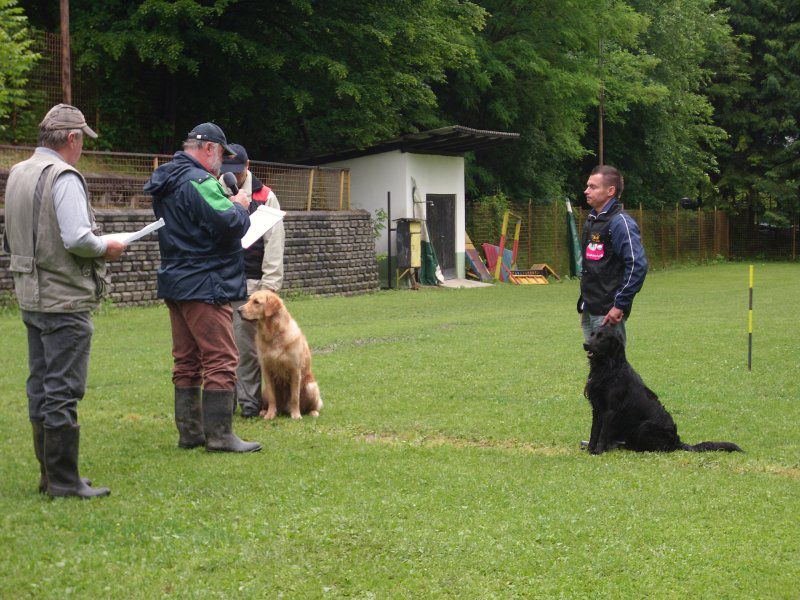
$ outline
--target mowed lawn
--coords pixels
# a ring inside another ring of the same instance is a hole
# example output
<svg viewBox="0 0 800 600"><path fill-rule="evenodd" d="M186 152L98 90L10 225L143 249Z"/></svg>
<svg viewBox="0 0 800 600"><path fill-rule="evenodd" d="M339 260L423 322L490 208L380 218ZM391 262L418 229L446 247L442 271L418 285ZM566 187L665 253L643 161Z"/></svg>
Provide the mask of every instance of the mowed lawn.
<svg viewBox="0 0 800 600"><path fill-rule="evenodd" d="M178 449L173 417L169 321L166 308L104 309L97 317L88 391L81 405L81 473L112 489L109 499L50 501L36 492L38 478L25 402L26 338L19 316L10 310L0 314L4 358L0 379L0 598L439 598L798 598L800 583L800 264L756 264L753 371L747 372L747 264L737 263L651 272L628 324L628 358L674 416L683 441L734 440L745 454L640 454L618 451L594 457L578 449L589 434L590 411L582 391L588 369L575 310L577 280L548 285L454 290L386 291L362 297L288 300L288 306L309 338L325 405L319 419L233 420L237 434L263 443L264 451L253 455L223 455Z"/></svg>

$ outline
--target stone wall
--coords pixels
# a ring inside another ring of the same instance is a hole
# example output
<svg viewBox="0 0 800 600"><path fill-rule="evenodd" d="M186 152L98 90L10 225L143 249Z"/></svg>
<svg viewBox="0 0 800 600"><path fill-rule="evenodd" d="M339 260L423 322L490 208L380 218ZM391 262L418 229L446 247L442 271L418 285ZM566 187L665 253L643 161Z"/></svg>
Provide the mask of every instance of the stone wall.
<svg viewBox="0 0 800 600"><path fill-rule="evenodd" d="M369 292L379 288L377 265L370 216L366 211L303 211L287 212L285 219L286 236L284 292L301 293L312 295L352 295ZM156 274L159 264L159 252L155 234L130 245L122 259L108 263L111 276L111 299L115 305L130 306L150 304L156 302ZM154 216L151 210L97 210L96 215L99 227L106 233L136 230L153 221ZM0 295L13 294L13 280L8 269L9 257L4 252L0 256ZM5 232L5 213L0 209L0 231Z"/></svg>

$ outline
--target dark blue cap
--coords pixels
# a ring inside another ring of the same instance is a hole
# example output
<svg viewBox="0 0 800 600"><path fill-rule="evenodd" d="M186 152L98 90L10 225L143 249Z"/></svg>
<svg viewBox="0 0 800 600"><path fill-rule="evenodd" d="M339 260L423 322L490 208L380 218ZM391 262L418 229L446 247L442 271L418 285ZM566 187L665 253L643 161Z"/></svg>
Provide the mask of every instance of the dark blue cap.
<svg viewBox="0 0 800 600"><path fill-rule="evenodd" d="M231 143L230 147L236 155L224 158L221 168L221 173L231 172L237 174L242 172L245 170L248 159L248 155L246 150L242 145Z"/></svg>
<svg viewBox="0 0 800 600"><path fill-rule="evenodd" d="M187 135L187 139L192 139L213 142L221 144L226 154L233 156L237 153L228 145L226 137L222 129L218 125L208 122L195 126Z"/></svg>

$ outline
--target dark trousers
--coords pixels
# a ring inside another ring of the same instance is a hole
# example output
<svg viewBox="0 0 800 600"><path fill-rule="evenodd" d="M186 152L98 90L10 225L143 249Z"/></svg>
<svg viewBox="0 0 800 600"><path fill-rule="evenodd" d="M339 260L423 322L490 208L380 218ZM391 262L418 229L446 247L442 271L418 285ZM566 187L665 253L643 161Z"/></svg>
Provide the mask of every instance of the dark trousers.
<svg viewBox="0 0 800 600"><path fill-rule="evenodd" d="M172 379L175 387L203 387L210 390L223 390L234 391L236 382L236 370L238 362L238 353L234 339L232 319L233 310L230 304L218 305L195 301L183 301L165 300L166 305L169 309L172 329L174 366Z"/></svg>
<svg viewBox="0 0 800 600"><path fill-rule="evenodd" d="M262 375L256 347L256 322L244 320L236 309L243 305L246 301L238 301L231 303L234 309L233 316L234 335L239 355L239 361L237 371L236 389L238 402L242 408L250 412L258 412L261 408L262 398L261 393Z"/></svg>
<svg viewBox="0 0 800 600"><path fill-rule="evenodd" d="M29 374L26 385L30 421L43 421L44 426L50 429L78 425L77 404L85 393L91 342L94 329L89 312L71 313L53 313L33 312L21 310L22 319L27 329Z"/></svg>

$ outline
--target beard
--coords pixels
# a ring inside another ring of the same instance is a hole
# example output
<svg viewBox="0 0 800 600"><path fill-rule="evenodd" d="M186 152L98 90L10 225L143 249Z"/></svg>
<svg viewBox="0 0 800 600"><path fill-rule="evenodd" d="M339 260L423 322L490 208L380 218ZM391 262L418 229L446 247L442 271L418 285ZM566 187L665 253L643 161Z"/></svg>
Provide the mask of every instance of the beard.
<svg viewBox="0 0 800 600"><path fill-rule="evenodd" d="M210 171L217 177L219 177L221 168L223 162L223 158L220 153L220 155L215 156L215 158L211 160L210 167Z"/></svg>

